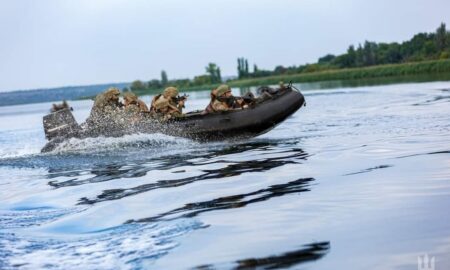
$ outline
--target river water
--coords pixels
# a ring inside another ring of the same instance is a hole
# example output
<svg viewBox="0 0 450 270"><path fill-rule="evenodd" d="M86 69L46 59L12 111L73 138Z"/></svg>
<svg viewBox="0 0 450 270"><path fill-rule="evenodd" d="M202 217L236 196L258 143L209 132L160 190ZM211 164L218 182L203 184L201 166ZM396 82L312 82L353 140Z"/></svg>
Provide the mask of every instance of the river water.
<svg viewBox="0 0 450 270"><path fill-rule="evenodd" d="M0 269L271 269L275 268L308 269L417 269L418 257L427 254L435 259L435 269L450 269L450 81L304 91L307 105L270 132L254 139L230 142L201 143L159 134L148 135L140 134L118 138L101 138L71 141L50 154L40 154L39 150L45 143L41 120L51 103L4 107L0 107ZM87 117L92 101L70 102L79 123ZM208 92L191 93L187 109L199 109L207 104Z"/></svg>

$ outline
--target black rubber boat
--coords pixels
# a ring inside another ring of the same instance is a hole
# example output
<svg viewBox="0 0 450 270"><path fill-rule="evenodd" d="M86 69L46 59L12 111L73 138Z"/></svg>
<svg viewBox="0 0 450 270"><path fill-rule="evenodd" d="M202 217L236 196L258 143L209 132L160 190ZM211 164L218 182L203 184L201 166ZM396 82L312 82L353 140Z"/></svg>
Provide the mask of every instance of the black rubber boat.
<svg viewBox="0 0 450 270"><path fill-rule="evenodd" d="M142 121L136 124L131 128L122 128L114 130L94 131L84 128L78 124L69 109L65 109L51 113L43 117L44 130L46 137L49 141L41 151L46 152L54 150L58 145L71 138L83 138L104 136L107 137L119 137L127 134L140 133L159 133L202 141L213 141L237 138L245 138L254 137L269 131L288 117L294 113L305 104L304 96L297 90L291 87L287 87L281 90L271 91L270 98L266 98L245 109L238 109L222 112L205 114L201 112L195 112L187 113L185 117L178 119L165 122L160 122L151 118Z"/></svg>

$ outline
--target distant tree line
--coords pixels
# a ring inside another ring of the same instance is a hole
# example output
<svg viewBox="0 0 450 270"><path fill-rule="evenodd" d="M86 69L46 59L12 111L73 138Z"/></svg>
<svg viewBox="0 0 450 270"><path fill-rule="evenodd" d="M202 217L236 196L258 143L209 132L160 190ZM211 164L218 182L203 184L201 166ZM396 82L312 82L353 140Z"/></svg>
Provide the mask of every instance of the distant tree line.
<svg viewBox="0 0 450 270"><path fill-rule="evenodd" d="M435 33L421 33L417 34L410 40L400 44L395 42L391 43L378 43L365 41L364 45L359 44L357 48L352 45L348 48L347 53L339 56L326 59L321 58L322 63L328 63L343 68L370 66L375 65L408 62L412 62L436 59L447 59L450 55L450 33L446 31L446 27L443 22L438 28Z"/></svg>
<svg viewBox="0 0 450 270"><path fill-rule="evenodd" d="M240 56L237 60L237 69L238 79L255 78L277 75L306 73L327 70L364 67L376 65L415 62L427 60L450 59L450 32L448 32L444 23L441 24L434 33L420 33L413 36L410 40L400 43L395 42L389 43L379 43L367 41L357 46L351 45L348 48L346 53L339 55L328 54L319 58L316 63L285 67L281 65L277 66L272 70L267 70L259 69L256 64L253 64L253 71L249 71L249 64L248 59ZM205 74L196 76L192 79L177 79L169 80L166 71L161 71L161 79L153 79L147 82L137 80L132 83L129 88L133 91L150 90L159 90L169 85L177 86L182 88L218 84L222 82L221 69L214 63L209 63L205 68Z"/></svg>
<svg viewBox="0 0 450 270"><path fill-rule="evenodd" d="M379 43L366 41L356 47L352 45L349 46L346 53L338 56L329 54L319 58L317 63L286 67L282 66L276 66L274 70L263 70L257 69L256 64L253 72L249 73L247 68L242 69L242 63L245 63L244 67L247 67L247 59L241 58L238 59L238 78L254 78L285 74L293 74L343 68L354 68L385 64L391 64L413 62L428 60L446 59L450 59L450 32L446 31L446 26L443 22L434 33L421 33L417 34L411 39L402 43L392 42L394 43Z"/></svg>
<svg viewBox="0 0 450 270"><path fill-rule="evenodd" d="M161 79L152 79L146 83L140 80L134 80L128 88L124 88L125 91L129 90L137 92L144 90L159 90L164 88L168 86L175 86L183 88L190 87L200 86L205 85L218 84L222 82L221 69L214 63L209 63L205 68L206 74L202 75L196 76L192 79L177 79L169 80L166 71L162 70L161 73Z"/></svg>

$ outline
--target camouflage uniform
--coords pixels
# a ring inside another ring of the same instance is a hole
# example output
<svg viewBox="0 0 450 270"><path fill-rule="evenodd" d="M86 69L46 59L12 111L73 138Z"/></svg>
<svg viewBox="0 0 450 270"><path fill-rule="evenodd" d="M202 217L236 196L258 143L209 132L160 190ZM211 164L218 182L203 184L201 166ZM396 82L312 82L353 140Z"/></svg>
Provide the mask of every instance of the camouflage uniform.
<svg viewBox="0 0 450 270"><path fill-rule="evenodd" d="M174 87L167 87L162 94L155 96L152 101L151 109L150 109L154 116L162 120L167 120L171 118L178 117L183 117L182 110L182 105L175 103L174 99L178 94L178 89Z"/></svg>
<svg viewBox="0 0 450 270"><path fill-rule="evenodd" d="M215 99L212 103L213 112L214 111L216 112L221 111L226 111L232 109L226 102L222 102L217 99Z"/></svg>
<svg viewBox="0 0 450 270"><path fill-rule="evenodd" d="M144 102L137 97L134 93L130 92L126 92L125 94L124 92L125 110L124 108L125 112L147 112L149 111L148 108Z"/></svg>
<svg viewBox="0 0 450 270"><path fill-rule="evenodd" d="M95 99L93 107L91 111L90 115L86 121L89 128L93 129L104 130L108 128L119 127L123 124L122 105L119 100L120 91L116 88L110 88L104 92L97 95Z"/></svg>
<svg viewBox="0 0 450 270"><path fill-rule="evenodd" d="M222 99L223 98L224 98L227 93L231 92L231 88L227 85L223 84L224 85L220 85L217 89L213 90L212 95L213 96L214 94L214 96L211 102L211 107L212 111L216 112L221 111L226 111L232 109L233 109L233 107Z"/></svg>
<svg viewBox="0 0 450 270"><path fill-rule="evenodd" d="M135 123L143 119L143 115L142 112L149 112L148 108L142 100L138 99L138 98L134 93L130 92L126 92L123 96L124 96L124 114L125 120L128 125L134 126Z"/></svg>

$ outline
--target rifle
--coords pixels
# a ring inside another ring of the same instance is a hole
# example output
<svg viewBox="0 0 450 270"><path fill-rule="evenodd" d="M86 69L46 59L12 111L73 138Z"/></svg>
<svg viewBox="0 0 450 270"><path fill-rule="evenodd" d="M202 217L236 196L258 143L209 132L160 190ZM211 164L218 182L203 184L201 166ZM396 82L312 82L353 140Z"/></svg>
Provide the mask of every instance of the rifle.
<svg viewBox="0 0 450 270"><path fill-rule="evenodd" d="M235 108L238 106L242 109L244 105L249 105L255 102L255 98L253 94L249 92L249 93L246 94L242 96L238 96L222 97L217 98L219 101L224 102L230 107ZM237 102L240 100L244 101L242 102L244 103Z"/></svg>
<svg viewBox="0 0 450 270"><path fill-rule="evenodd" d="M183 101L188 100L186 99L190 96L186 94L181 95L183 96L178 96L173 98L173 101L177 104L178 104ZM186 107L183 104L182 108Z"/></svg>
<svg viewBox="0 0 450 270"><path fill-rule="evenodd" d="M255 101L255 97L252 92L247 92L247 93L240 97L237 98L241 98L245 103L249 104L254 102Z"/></svg>

